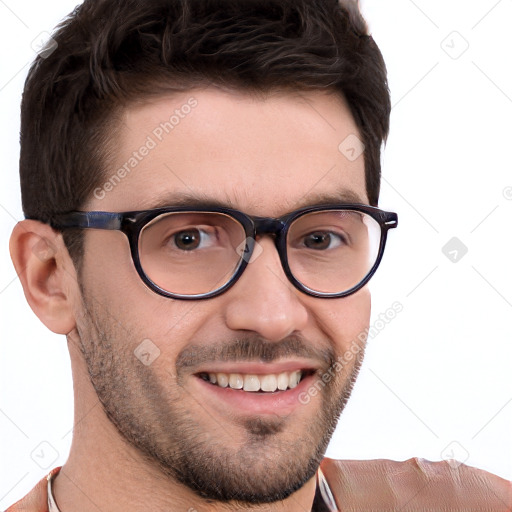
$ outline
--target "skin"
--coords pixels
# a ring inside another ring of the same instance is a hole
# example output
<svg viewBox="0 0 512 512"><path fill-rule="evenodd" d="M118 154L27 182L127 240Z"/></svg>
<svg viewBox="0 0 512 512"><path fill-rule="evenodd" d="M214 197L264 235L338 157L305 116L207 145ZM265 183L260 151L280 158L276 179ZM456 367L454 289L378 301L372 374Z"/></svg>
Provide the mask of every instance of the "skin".
<svg viewBox="0 0 512 512"><path fill-rule="evenodd" d="M226 511L230 510L283 511L311 510L315 489L314 473L354 381L362 356L345 362L343 368L312 400L285 413L257 415L211 399L195 373L205 365L221 364L213 359L217 353L226 354L232 369L242 362L259 361L264 351L274 363L307 363L318 370L311 380L317 383L334 358L341 357L370 323L370 294L367 286L345 299L319 299L302 294L287 281L271 237L258 239L262 251L232 288L218 297L200 301L180 301L159 296L146 287L134 269L125 235L115 231L85 230L85 256L80 281L59 234L40 222L26 220L17 224L11 238L11 254L30 306L48 328L67 337L73 372L75 404L74 435L69 458L54 482L54 493L61 512L101 510L118 511ZM153 99L125 109L114 156L109 166L114 174L141 145L157 126L193 97L198 103L104 198L92 197L82 210L125 211L151 208L168 196L185 194L222 202L249 214L276 217L329 196L346 193L367 204L363 156L351 162L338 150L339 143L358 130L343 98L321 91L302 93L273 93L264 98L210 87ZM143 365L134 355L134 350L148 338L161 352L149 366ZM201 496L190 479L210 494ZM182 364L188 355L190 366Z"/></svg>

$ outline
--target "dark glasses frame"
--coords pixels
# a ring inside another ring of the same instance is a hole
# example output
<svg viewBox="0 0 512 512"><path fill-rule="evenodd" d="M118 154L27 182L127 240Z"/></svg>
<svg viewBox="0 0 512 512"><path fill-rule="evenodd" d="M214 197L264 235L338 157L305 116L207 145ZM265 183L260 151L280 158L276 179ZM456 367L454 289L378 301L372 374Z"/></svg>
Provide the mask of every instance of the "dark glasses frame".
<svg viewBox="0 0 512 512"><path fill-rule="evenodd" d="M250 261L254 248L256 238L260 235L273 235L283 269L290 282L300 291L310 296L322 298L340 298L353 294L364 286L374 274L382 259L389 229L396 228L398 224L397 213L384 211L376 207L360 204L350 204L344 203L309 206L299 209L277 218L250 216L238 210L222 207L192 206L168 207L141 211L117 212L92 211L86 212L77 211L53 216L50 224L55 230L77 229L119 230L127 236L134 265L142 281L154 292L165 297L187 300L212 298L228 290L241 276ZM146 275L141 265L138 246L140 233L146 225L161 214L179 212L221 213L231 217L241 224L245 231L246 243L244 253L237 268L230 279L219 288L202 294L186 295L169 292L161 288ZM363 279L351 289L337 293L326 293L313 290L304 285L294 277L289 267L286 243L287 234L291 224L297 219L305 214L329 210L347 210L361 212L367 214L377 221L381 229L380 245L375 263Z"/></svg>

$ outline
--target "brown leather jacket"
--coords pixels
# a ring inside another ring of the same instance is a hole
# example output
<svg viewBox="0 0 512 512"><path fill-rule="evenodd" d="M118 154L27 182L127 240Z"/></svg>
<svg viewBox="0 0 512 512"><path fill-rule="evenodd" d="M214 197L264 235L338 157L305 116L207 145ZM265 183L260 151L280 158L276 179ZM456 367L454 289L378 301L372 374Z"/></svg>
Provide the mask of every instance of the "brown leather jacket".
<svg viewBox="0 0 512 512"><path fill-rule="evenodd" d="M512 483L482 470L463 465L457 467L447 462L432 462L416 458L401 462L386 460L357 461L353 460L336 460L325 458L321 464L321 468L333 494L340 512L393 512L512 512ZM28 495L9 508L6 512L48 512L47 480L45 476L32 490ZM57 472L60 468L56 468L51 472Z"/></svg>

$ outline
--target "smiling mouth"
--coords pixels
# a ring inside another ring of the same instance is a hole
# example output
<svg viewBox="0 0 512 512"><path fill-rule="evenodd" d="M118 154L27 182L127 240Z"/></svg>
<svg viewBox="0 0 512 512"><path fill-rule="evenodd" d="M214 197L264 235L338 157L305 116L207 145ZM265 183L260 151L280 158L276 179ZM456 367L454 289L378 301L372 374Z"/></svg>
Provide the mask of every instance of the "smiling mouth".
<svg viewBox="0 0 512 512"><path fill-rule="evenodd" d="M258 374L226 373L212 373L202 372L196 375L203 380L215 386L254 393L273 393L281 391L286 391L294 388L306 377L314 373L314 370L294 370L296 371L283 372L272 374L256 375Z"/></svg>

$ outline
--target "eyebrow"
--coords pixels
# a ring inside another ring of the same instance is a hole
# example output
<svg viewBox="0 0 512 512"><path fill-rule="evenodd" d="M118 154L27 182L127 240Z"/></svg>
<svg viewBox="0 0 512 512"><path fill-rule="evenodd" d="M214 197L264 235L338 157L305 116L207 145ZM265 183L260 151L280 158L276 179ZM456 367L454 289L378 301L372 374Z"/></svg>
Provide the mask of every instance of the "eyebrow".
<svg viewBox="0 0 512 512"><path fill-rule="evenodd" d="M313 205L334 204L365 204L365 201L354 191L347 189L344 189L331 193L311 194L303 197L297 204L297 208L305 207Z"/></svg>
<svg viewBox="0 0 512 512"><path fill-rule="evenodd" d="M224 208L239 209L239 205L235 205L229 197L222 199L214 198L200 192L193 192L182 191L180 192L167 193L152 199L144 203L142 209L155 209L178 206L203 207L219 207ZM292 209L299 209L305 207L316 205L337 204L366 204L358 194L353 191L348 189L344 189L332 193L308 194L302 198L292 206Z"/></svg>

